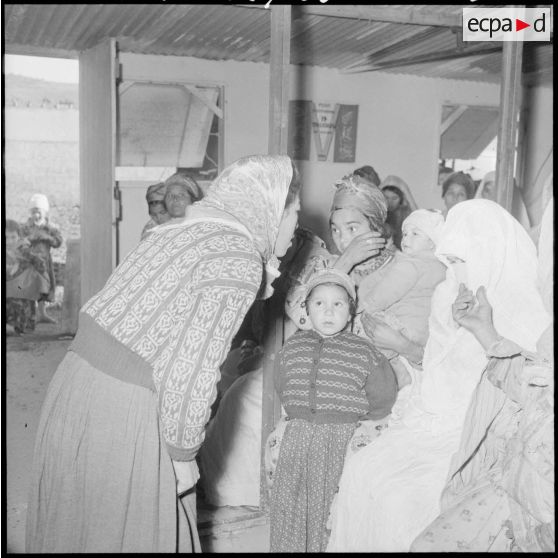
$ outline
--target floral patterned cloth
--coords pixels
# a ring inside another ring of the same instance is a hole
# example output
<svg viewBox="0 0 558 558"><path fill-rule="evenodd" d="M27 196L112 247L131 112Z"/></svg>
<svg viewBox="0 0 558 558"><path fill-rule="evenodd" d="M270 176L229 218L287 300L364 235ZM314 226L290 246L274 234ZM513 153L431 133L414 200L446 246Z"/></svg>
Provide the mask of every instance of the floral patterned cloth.
<svg viewBox="0 0 558 558"><path fill-rule="evenodd" d="M271 552L324 552L329 537L326 525L331 503L335 494L343 466L346 448L355 428L355 424L315 424L299 419L288 421L277 465L276 476L271 495Z"/></svg>

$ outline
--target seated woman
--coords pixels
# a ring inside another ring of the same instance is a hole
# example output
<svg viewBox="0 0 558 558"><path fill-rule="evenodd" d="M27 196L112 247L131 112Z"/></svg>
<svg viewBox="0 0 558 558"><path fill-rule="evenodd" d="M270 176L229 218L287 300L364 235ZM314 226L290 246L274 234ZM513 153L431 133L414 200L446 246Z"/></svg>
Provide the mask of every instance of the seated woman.
<svg viewBox="0 0 558 558"><path fill-rule="evenodd" d="M513 342L500 336L494 326L491 307L482 286L475 295L463 286L453 306L453 318L463 327L472 332L485 349L490 360L476 389L469 407L459 449L452 461L450 476L442 497L442 512L415 540L411 548L415 552L490 551L553 552L555 539L553 401L553 325L549 326L538 341L536 353L531 353ZM543 227L539 245L539 286L544 303L549 313L553 311L552 275L553 211L552 200L543 218Z"/></svg>
<svg viewBox="0 0 558 558"><path fill-rule="evenodd" d="M511 213L528 231L530 228L530 221L521 190L517 185L514 178ZM490 171L483 177L474 197L480 199L488 199L493 201L497 201L497 191L495 179L496 175L495 171Z"/></svg>
<svg viewBox="0 0 558 558"><path fill-rule="evenodd" d="M442 185L442 195L446 208L443 213L445 217L448 211L456 204L471 199L475 196L475 185L472 179L468 174L461 172L454 172L445 179Z"/></svg>
<svg viewBox="0 0 558 558"><path fill-rule="evenodd" d="M406 182L399 177L394 175L390 175L381 182L380 187L387 201L388 213L386 221L386 225L393 239L395 245L400 251L401 247L402 229L402 224L412 211L419 209Z"/></svg>
<svg viewBox="0 0 558 558"><path fill-rule="evenodd" d="M451 308L461 282L474 291L484 284L494 309L494 324L499 332L527 349L532 349L549 321L536 287L536 251L525 230L500 205L484 200L472 200L457 205L449 210L435 255L448 266L445 280L436 287L432 300L428 339L422 360L423 371L413 373L408 400L393 413L388 428L376 439L347 460L340 482L337 503L332 508L331 534L328 551L407 552L413 540L440 512L440 497L448 475L452 456L457 450L469 401L487 363L484 348L470 332L456 324L451 315ZM421 359L415 348L402 334L386 327L383 345L413 359Z"/></svg>

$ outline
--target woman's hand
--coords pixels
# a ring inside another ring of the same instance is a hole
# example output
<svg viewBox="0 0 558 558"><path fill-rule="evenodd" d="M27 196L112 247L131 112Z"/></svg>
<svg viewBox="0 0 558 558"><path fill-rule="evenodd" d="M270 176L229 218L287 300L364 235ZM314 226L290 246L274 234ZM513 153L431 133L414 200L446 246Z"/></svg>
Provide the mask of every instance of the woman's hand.
<svg viewBox="0 0 558 558"><path fill-rule="evenodd" d="M173 465L177 482L177 495L180 496L195 486L200 476L197 464L195 460L189 461L178 461L172 460Z"/></svg>
<svg viewBox="0 0 558 558"><path fill-rule="evenodd" d="M367 335L376 347L380 349L390 349L400 354L405 345L407 340L405 336L382 321L374 318L365 312L361 317L361 322Z"/></svg>
<svg viewBox="0 0 558 558"><path fill-rule="evenodd" d="M356 237L352 240L343 253L337 260L334 265L335 268L348 274L353 267L370 258L379 254L380 250L384 247L386 242L379 232L374 231L370 231Z"/></svg>
<svg viewBox="0 0 558 558"><path fill-rule="evenodd" d="M499 339L498 334L493 325L492 312L492 308L486 296L486 291L484 286L479 287L475 296L462 282L459 286L458 294L452 306L452 314L454 319L458 324L474 334L486 350L493 343Z"/></svg>

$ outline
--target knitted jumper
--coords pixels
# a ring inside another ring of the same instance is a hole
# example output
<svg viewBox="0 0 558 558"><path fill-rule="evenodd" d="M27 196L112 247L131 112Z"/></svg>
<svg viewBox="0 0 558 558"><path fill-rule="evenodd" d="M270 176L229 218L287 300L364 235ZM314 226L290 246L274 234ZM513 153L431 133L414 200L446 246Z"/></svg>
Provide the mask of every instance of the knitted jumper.
<svg viewBox="0 0 558 558"><path fill-rule="evenodd" d="M365 339L350 332L343 332L331 337L323 337L314 330L296 332L286 343L279 354L275 376L276 388L289 419L300 418L316 423L345 423L356 422L362 418L379 419L388 415L395 401L397 390L396 380L392 369L386 358Z"/></svg>
<svg viewBox="0 0 558 558"><path fill-rule="evenodd" d="M225 359L234 335L255 298L262 280L262 260L251 239L229 222L217 219L203 219L184 224L159 227L146 236L116 269L100 292L91 298L81 309L79 329L71 348L98 369L119 379L154 389L157 393L161 431L171 458L178 460L192 460L204 439L204 429L210 414L210 407L216 396L216 385L220 377L219 367Z"/></svg>

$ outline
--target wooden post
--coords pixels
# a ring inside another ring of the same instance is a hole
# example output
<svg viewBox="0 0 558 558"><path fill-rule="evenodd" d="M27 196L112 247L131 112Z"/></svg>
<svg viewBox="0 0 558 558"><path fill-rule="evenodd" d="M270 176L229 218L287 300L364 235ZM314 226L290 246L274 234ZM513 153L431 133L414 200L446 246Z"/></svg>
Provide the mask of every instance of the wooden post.
<svg viewBox="0 0 558 558"><path fill-rule="evenodd" d="M271 41L270 64L270 93L269 116L269 133L268 154L287 154L287 146L288 107L289 87L290 44L291 28L291 5L272 5L271 10Z"/></svg>
<svg viewBox="0 0 558 558"><path fill-rule="evenodd" d="M521 98L522 58L523 42L503 42L502 69L500 96L500 114L497 147L496 173L497 201L506 209L511 212L512 204L514 176L518 118Z"/></svg>
<svg viewBox="0 0 558 558"><path fill-rule="evenodd" d="M269 137L268 150L269 154L287 154L287 141L290 57L291 17L291 5L272 5L271 11L270 91L269 112ZM279 418L280 404L275 391L273 379L275 356L283 345L283 307L278 309L271 299L267 305L265 318L267 322L264 340L264 349L262 407L260 497L260 510L269 509L269 497L264 465L265 443Z"/></svg>
<svg viewBox="0 0 558 558"><path fill-rule="evenodd" d="M67 239L67 245L66 262L64 274L64 289L61 324L61 332L67 334L76 334L78 323L78 316L81 305L80 288L81 283L80 250L80 239Z"/></svg>

